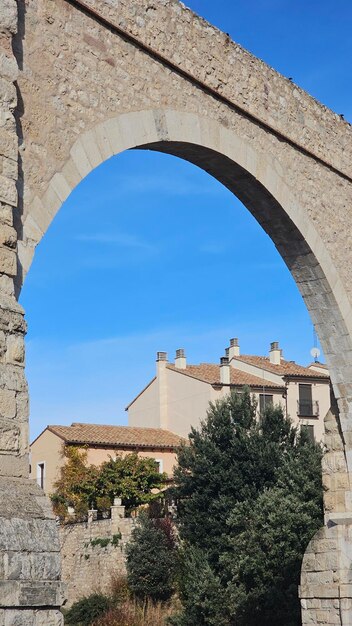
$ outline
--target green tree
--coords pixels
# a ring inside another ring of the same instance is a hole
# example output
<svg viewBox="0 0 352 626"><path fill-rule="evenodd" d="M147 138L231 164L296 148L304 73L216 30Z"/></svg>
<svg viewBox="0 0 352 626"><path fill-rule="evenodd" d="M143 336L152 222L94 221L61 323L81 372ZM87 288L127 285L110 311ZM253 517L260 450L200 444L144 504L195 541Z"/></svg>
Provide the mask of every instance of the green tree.
<svg viewBox="0 0 352 626"><path fill-rule="evenodd" d="M127 574L129 587L136 599L146 606L149 601L154 603L167 601L171 596L174 590L175 556L174 546L169 537L145 512L138 518L138 523L132 532L131 540L126 548L127 562Z"/></svg>
<svg viewBox="0 0 352 626"><path fill-rule="evenodd" d="M178 564L176 581L178 594L184 610L170 619L170 623L174 626L228 626L232 623L228 608L227 594L219 578L211 568L204 552L198 548L185 544L178 552Z"/></svg>
<svg viewBox="0 0 352 626"><path fill-rule="evenodd" d="M300 623L297 591L301 561L308 542L322 522L321 449L296 430L278 407L268 409L259 423L256 417L256 405L246 388L241 395L233 393L210 407L207 418L198 430L193 429L190 435L190 445L182 448L178 457L179 465L175 472L175 494L179 502L179 530L185 546L202 552L215 578L208 591L203 587L204 596L213 594L214 580L219 581L223 594L221 620L227 614L228 624L251 626L255 624L295 626ZM181 595L184 605L183 619L188 619L194 588L183 588ZM203 614L200 610L194 623L212 624L210 617L203 623ZM192 567L186 558L184 567Z"/></svg>
<svg viewBox="0 0 352 626"><path fill-rule="evenodd" d="M89 507L96 507L105 510L111 506L115 496L120 496L128 511L138 506L152 501L159 497L158 492L164 485L167 479L166 474L159 474L158 465L154 459L138 457L136 453L118 457L105 462L99 467L87 464L87 450L78 448L74 446L65 446L63 453L66 461L60 470L59 479L54 483L55 490L51 497L56 514L64 520L67 515L68 506L73 506L78 517L83 517L87 512Z"/></svg>
<svg viewBox="0 0 352 626"><path fill-rule="evenodd" d="M136 452L123 457L119 456L103 463L100 467L98 475L95 483L95 497L108 497L112 503L115 495L121 497L122 502L128 511L132 509L155 500L158 496L158 492L165 484L168 476L164 473L160 475L158 464L153 458L139 457Z"/></svg>
<svg viewBox="0 0 352 626"><path fill-rule="evenodd" d="M110 601L106 596L96 593L81 599L73 604L71 608L65 613L65 623L74 626L90 626L99 617L105 614L110 609Z"/></svg>
<svg viewBox="0 0 352 626"><path fill-rule="evenodd" d="M68 507L73 507L79 515L84 515L88 510L90 504L94 497L95 491L95 483L97 476L97 467L87 465L87 450L84 448L78 448L74 446L64 446L62 453L65 459L65 464L61 467L59 478L54 484L55 490L51 497L54 510L59 517L66 518Z"/></svg>

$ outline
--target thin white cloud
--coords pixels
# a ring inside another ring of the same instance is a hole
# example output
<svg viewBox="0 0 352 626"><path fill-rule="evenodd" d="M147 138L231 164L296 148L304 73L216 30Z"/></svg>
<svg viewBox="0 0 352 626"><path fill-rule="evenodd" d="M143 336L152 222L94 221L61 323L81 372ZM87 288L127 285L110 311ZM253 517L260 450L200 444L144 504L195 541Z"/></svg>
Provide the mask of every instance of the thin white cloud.
<svg viewBox="0 0 352 626"><path fill-rule="evenodd" d="M210 243L204 244L199 248L200 252L212 255L220 255L226 252L228 248L228 245L222 242L212 242L214 243Z"/></svg>
<svg viewBox="0 0 352 626"><path fill-rule="evenodd" d="M216 184L215 180L211 177L207 180L200 183L192 179L178 178L174 181L172 176L163 178L156 175L143 175L137 174L132 176L124 176L119 183L119 193L131 192L147 194L152 193L169 194L175 196L191 196L218 195L222 187L220 183Z"/></svg>
<svg viewBox="0 0 352 626"><path fill-rule="evenodd" d="M152 252L156 251L156 247L134 235L123 233L116 233L112 234L108 233L95 233L91 234L79 234L75 236L75 240L90 243L94 243L106 245L110 245L119 247L137 249Z"/></svg>

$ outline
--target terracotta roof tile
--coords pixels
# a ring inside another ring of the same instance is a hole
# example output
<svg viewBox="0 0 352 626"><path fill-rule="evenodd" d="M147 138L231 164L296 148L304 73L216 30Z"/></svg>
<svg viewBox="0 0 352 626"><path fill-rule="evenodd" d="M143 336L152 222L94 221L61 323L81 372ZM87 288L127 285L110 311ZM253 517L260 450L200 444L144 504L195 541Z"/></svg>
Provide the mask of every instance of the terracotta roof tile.
<svg viewBox="0 0 352 626"><path fill-rule="evenodd" d="M52 425L48 426L48 430L62 438L67 443L87 445L102 445L114 447L125 447L132 448L136 447L155 448L177 448L183 441L181 437L169 431L156 428L150 428L102 425L82 423L74 423L70 426Z"/></svg>
<svg viewBox="0 0 352 626"><path fill-rule="evenodd" d="M300 376L312 378L318 378L327 379L330 377L306 367L298 365L293 361L287 361L281 358L281 363L277 365L271 363L269 358L267 357L251 355L242 355L234 358L236 360L250 364L281 376Z"/></svg>
<svg viewBox="0 0 352 626"><path fill-rule="evenodd" d="M206 363L202 363L199 365L189 365L184 369L178 369L172 364L168 364L167 368L186 375L211 384L220 384L220 366L215 364ZM263 387L263 378L258 377L231 367L230 374L230 381L231 385L255 387ZM265 387L284 389L284 384L280 385L271 382L265 381Z"/></svg>

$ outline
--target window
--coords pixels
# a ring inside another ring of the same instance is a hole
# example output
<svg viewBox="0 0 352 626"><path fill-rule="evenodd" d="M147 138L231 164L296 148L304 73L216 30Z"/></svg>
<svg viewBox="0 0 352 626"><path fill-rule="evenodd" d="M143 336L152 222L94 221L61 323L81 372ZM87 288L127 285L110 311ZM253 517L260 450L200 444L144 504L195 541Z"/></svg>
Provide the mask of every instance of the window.
<svg viewBox="0 0 352 626"><path fill-rule="evenodd" d="M259 409L260 415L263 415L266 408L273 406L273 395L271 394L259 394Z"/></svg>
<svg viewBox="0 0 352 626"><path fill-rule="evenodd" d="M312 397L312 384L299 384L298 415L302 417L318 417L319 413L319 407L317 401L313 402Z"/></svg>
<svg viewBox="0 0 352 626"><path fill-rule="evenodd" d="M37 464L37 483L44 491L45 477L45 463L43 462Z"/></svg>
<svg viewBox="0 0 352 626"><path fill-rule="evenodd" d="M302 433L306 433L310 441L314 442L315 441L314 430L314 425L304 424L305 425L301 425L301 431Z"/></svg>
<svg viewBox="0 0 352 626"><path fill-rule="evenodd" d="M155 459L155 460L158 465L159 469L159 473L162 474L163 472L163 460L159 459Z"/></svg>

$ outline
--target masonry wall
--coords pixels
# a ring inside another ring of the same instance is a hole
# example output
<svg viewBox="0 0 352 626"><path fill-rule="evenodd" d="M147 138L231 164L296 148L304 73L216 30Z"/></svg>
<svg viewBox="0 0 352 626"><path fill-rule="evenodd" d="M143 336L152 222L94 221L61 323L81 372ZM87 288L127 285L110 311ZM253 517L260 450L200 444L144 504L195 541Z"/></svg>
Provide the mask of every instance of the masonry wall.
<svg viewBox="0 0 352 626"><path fill-rule="evenodd" d="M130 538L135 521L129 517L119 519L110 519L63 525L59 529L62 563L62 578L67 587L67 607L82 597L95 592L109 593L110 585L112 576L126 575L125 556L125 548ZM96 540L106 539L110 540L107 546L101 546ZM113 545L112 540L120 534L122 538L118 539L118 545Z"/></svg>

